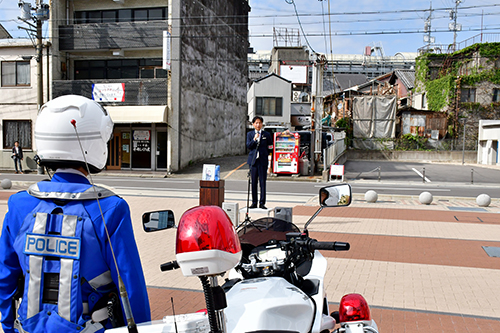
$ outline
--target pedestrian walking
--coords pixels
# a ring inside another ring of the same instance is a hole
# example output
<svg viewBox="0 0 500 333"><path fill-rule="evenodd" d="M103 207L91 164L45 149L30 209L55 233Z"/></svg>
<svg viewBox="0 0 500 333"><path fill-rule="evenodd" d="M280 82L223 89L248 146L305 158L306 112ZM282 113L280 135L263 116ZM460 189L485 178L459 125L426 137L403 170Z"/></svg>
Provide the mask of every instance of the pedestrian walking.
<svg viewBox="0 0 500 333"><path fill-rule="evenodd" d="M19 170L22 175L23 171L22 166L23 154L22 147L20 146L18 141L15 141L14 146L12 149L12 156L11 156L14 161L15 169L16 170L15 173L19 173ZM19 164L19 168L18 166Z"/></svg>

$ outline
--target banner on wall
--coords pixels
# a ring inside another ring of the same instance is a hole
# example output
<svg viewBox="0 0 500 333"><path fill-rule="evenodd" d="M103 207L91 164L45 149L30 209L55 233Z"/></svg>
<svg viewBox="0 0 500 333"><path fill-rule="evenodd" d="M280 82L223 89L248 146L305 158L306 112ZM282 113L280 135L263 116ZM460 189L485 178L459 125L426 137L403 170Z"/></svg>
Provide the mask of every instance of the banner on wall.
<svg viewBox="0 0 500 333"><path fill-rule="evenodd" d="M92 84L92 99L99 102L125 102L125 83L111 83L107 84Z"/></svg>

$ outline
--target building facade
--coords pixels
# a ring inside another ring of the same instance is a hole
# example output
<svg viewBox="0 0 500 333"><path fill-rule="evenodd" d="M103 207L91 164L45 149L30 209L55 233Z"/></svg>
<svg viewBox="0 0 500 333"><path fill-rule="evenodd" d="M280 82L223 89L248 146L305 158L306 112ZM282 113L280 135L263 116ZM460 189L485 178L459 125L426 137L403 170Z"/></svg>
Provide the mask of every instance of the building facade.
<svg viewBox="0 0 500 333"><path fill-rule="evenodd" d="M0 137L2 152L0 156L0 169L15 169L11 157L14 141L18 141L24 152L23 169L36 169L36 164L33 160L35 150L33 130L37 114L37 61L35 48L32 41L28 39L16 39L8 38L0 40L0 74L1 78L0 89L0 114L1 118ZM47 75L47 67L43 65L43 100L46 101L50 79ZM42 65L47 63L47 56L44 51ZM44 46L48 45L44 41Z"/></svg>
<svg viewBox="0 0 500 333"><path fill-rule="evenodd" d="M53 52L51 60L52 98L68 94L82 95L99 101L106 107L116 125L111 143L107 169L138 169L176 171L194 160L243 152L246 115L246 86L248 71L246 63L246 53L248 46L248 1L185 1L181 0L159 1L140 1L56 0L51 2L50 30L53 37ZM169 59L163 59L164 45L170 55ZM164 68L164 61L170 63L170 70Z"/></svg>
<svg viewBox="0 0 500 333"><path fill-rule="evenodd" d="M429 110L443 113L447 115L447 136L456 139L465 138L468 149L476 149L480 128L480 120L500 120L500 63L498 51L499 43L478 43L452 53L424 53L417 60L415 88L415 105L424 107Z"/></svg>

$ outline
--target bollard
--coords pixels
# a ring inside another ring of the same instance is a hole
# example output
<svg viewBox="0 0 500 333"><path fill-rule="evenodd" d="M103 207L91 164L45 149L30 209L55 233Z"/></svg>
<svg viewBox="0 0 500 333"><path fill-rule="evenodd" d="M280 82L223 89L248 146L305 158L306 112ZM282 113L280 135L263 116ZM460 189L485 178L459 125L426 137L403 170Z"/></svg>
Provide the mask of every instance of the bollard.
<svg viewBox="0 0 500 333"><path fill-rule="evenodd" d="M471 184L473 184L473 170L471 167Z"/></svg>
<svg viewBox="0 0 500 333"><path fill-rule="evenodd" d="M481 207L488 207L491 203L491 198L489 195L485 194L479 194L481 195L477 196L476 201L477 205Z"/></svg>
<svg viewBox="0 0 500 333"><path fill-rule="evenodd" d="M377 192L373 190L370 190L365 193L365 201L370 203L374 203L378 200L378 196Z"/></svg>
<svg viewBox="0 0 500 333"><path fill-rule="evenodd" d="M381 179L381 168L379 165L378 170L378 180L380 183Z"/></svg>
<svg viewBox="0 0 500 333"><path fill-rule="evenodd" d="M0 184L0 185L2 188L3 189L10 189L12 187L12 183L10 179L3 179Z"/></svg>
<svg viewBox="0 0 500 333"><path fill-rule="evenodd" d="M425 182L425 168L423 168L423 177L422 178L424 184Z"/></svg>
<svg viewBox="0 0 500 333"><path fill-rule="evenodd" d="M419 199L420 203L427 205L431 204L433 200L433 197L431 193L426 191L424 191L419 195Z"/></svg>

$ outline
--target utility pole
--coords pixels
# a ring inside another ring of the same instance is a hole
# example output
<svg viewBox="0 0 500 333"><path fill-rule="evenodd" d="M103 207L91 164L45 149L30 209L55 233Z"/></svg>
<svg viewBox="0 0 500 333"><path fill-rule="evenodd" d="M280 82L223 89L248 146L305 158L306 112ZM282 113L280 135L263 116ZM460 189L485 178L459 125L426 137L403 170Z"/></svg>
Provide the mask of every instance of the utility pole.
<svg viewBox="0 0 500 333"><path fill-rule="evenodd" d="M428 34L423 37L424 43L427 43L427 46L429 49L430 45L434 44L435 40L435 38L431 36L431 25L433 9L432 8L432 2L431 0L430 5L429 14L425 21L424 28L424 32Z"/></svg>
<svg viewBox="0 0 500 333"><path fill-rule="evenodd" d="M325 55L314 54L312 93L311 118L311 130L312 132L310 152L311 168L311 174L313 174L320 156L322 147L322 127L321 120L323 116L323 73L326 60Z"/></svg>
<svg viewBox="0 0 500 333"><path fill-rule="evenodd" d="M21 9L21 17L17 17L22 21L32 28L18 27L27 31L31 39L34 36L36 39L35 49L36 47L37 74L37 106L39 110L43 103L43 51L42 28L43 22L49 19L49 5L41 2L41 0L36 0L36 7L32 8L30 3L27 3L21 0L18 5ZM35 24L30 23L31 19ZM33 15L30 13L34 11Z"/></svg>
<svg viewBox="0 0 500 333"><path fill-rule="evenodd" d="M456 51L456 43L457 31L461 31L462 27L461 24L457 24L457 15L458 5L463 1L461 0L455 0L455 9L450 10L450 19L454 22L449 24L449 30L453 31L454 33L453 46L453 51Z"/></svg>

